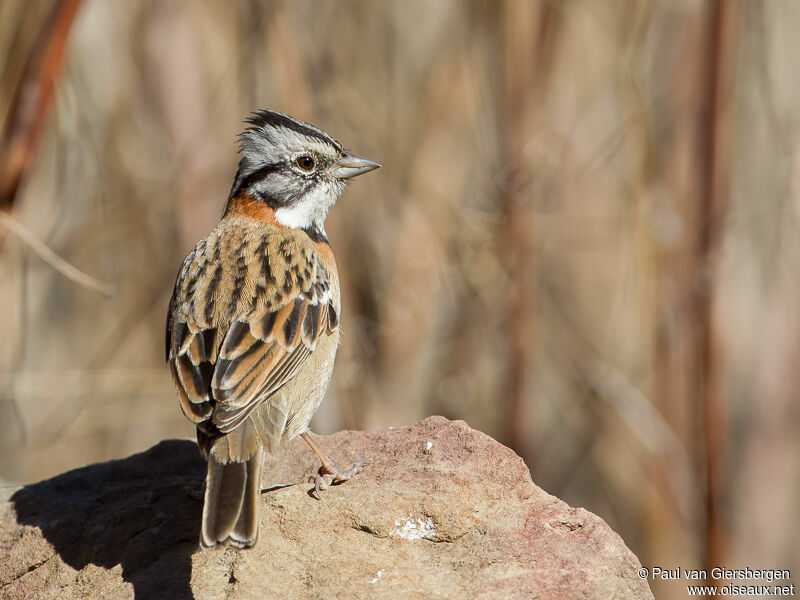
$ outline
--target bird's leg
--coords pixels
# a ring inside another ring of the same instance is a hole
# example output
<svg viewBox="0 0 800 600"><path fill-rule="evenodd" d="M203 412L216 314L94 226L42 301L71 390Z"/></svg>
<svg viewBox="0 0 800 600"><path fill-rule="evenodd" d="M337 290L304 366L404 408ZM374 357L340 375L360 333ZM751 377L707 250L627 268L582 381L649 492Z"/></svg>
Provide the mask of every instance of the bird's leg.
<svg viewBox="0 0 800 600"><path fill-rule="evenodd" d="M300 435L320 460L322 464L316 476L309 479L315 483L314 489L317 499L320 499L320 491L325 489L332 484L345 481L360 471L364 461L357 462L349 469L345 471L340 471L333 460L322 453L307 433L304 433Z"/></svg>

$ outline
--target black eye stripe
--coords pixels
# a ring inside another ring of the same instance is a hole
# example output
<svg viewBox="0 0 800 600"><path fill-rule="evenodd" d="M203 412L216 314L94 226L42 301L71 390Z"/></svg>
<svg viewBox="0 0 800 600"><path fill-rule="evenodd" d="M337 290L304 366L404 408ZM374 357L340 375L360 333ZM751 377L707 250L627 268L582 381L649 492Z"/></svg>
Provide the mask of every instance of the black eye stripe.
<svg viewBox="0 0 800 600"><path fill-rule="evenodd" d="M247 189L260 180L272 173L279 171L283 166L279 163L273 163L265 165L249 174L234 184L234 188L231 193L231 197L235 196L240 191L243 189ZM240 169L243 167L240 163Z"/></svg>
<svg viewBox="0 0 800 600"><path fill-rule="evenodd" d="M294 204L310 191L319 181L319 176L314 170L324 170L331 163L326 157L305 154L298 157L264 165L240 179L238 174L247 167L247 161L243 158L240 162L237 177L234 181L229 198L233 198L244 190L263 199L273 194L268 190L261 190L257 193L252 188L258 183L274 173L285 171L291 172L294 166L294 177L298 177L297 168L307 176L302 178L304 184L296 183L299 188L290 192L283 190L278 193L284 196L283 201L279 202L273 198L272 203L285 206ZM298 164L298 160L305 157L311 158L315 165L310 169L305 169Z"/></svg>

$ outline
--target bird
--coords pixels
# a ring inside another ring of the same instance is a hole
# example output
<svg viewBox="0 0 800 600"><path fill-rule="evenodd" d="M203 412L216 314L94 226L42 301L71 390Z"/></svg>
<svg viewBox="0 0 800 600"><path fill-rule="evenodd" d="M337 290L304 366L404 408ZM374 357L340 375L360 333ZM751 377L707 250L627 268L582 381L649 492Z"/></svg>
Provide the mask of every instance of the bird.
<svg viewBox="0 0 800 600"><path fill-rule="evenodd" d="M302 436L323 464L313 479L316 498L328 486L348 479L360 471L362 462L342 470L320 450L309 435L309 423L327 391L340 338L341 295L337 266L323 223L352 178L378 168L382 165L352 153L330 135L306 122L272 110L258 110L245 120L246 128L238 137L240 161L221 219L211 233L195 245L181 264L167 312L166 357L184 415L196 426L197 445L207 461L206 477L199 495L203 500L200 545L210 549L220 544L251 548L258 540L260 482L264 452L275 452L282 440Z"/></svg>

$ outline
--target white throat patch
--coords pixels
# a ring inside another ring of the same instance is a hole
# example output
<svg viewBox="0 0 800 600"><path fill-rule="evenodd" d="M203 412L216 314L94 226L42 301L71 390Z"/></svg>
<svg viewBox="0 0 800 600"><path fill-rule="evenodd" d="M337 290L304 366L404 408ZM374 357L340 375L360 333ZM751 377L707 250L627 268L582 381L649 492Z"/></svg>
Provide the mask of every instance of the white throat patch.
<svg viewBox="0 0 800 600"><path fill-rule="evenodd" d="M317 185L301 199L292 205L278 208L275 212L277 222L287 227L302 229L315 228L325 235L324 222L330 208L334 205L344 189L345 184L329 183L325 182Z"/></svg>
<svg viewBox="0 0 800 600"><path fill-rule="evenodd" d="M275 217L278 223L290 228L305 229L315 227L324 234L324 221L328 211L337 199L329 193L325 185L319 185L313 191L291 206L277 208L275 212Z"/></svg>
<svg viewBox="0 0 800 600"><path fill-rule="evenodd" d="M324 233L324 221L327 211L319 211L320 207L312 204L306 199L290 207L284 207L278 208L275 212L275 217L277 222L287 227L301 229L307 229L314 226Z"/></svg>

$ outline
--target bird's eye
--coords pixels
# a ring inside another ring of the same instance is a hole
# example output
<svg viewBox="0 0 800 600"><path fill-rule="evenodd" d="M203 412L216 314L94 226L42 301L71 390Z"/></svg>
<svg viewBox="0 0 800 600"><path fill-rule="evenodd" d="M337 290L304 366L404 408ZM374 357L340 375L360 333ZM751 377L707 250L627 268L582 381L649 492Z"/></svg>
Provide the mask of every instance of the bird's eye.
<svg viewBox="0 0 800 600"><path fill-rule="evenodd" d="M296 159L296 164L302 169L306 171L310 171L314 169L315 163L314 159L310 156L304 155Z"/></svg>

